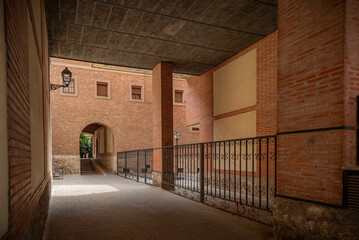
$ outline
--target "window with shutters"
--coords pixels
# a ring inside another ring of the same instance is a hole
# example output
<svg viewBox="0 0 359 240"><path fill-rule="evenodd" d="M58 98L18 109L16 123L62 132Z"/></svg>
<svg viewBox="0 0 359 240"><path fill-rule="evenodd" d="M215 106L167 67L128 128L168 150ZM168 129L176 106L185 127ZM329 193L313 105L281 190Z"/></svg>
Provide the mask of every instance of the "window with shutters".
<svg viewBox="0 0 359 240"><path fill-rule="evenodd" d="M141 88L143 87L139 86L132 85L132 99L135 100L140 100L142 99L141 94Z"/></svg>
<svg viewBox="0 0 359 240"><path fill-rule="evenodd" d="M110 97L110 82L105 80L100 80L102 81L95 81L95 97L100 98L109 99Z"/></svg>
<svg viewBox="0 0 359 240"><path fill-rule="evenodd" d="M130 101L137 102L144 102L144 85L139 83L131 83L130 86Z"/></svg>
<svg viewBox="0 0 359 240"><path fill-rule="evenodd" d="M61 88L61 90L60 95L67 96L77 96L77 78L73 77L72 78L72 79L68 86L66 87Z"/></svg>
<svg viewBox="0 0 359 240"><path fill-rule="evenodd" d="M182 89L175 89L174 92L174 103L177 104L181 105L185 103L184 98L184 90Z"/></svg>

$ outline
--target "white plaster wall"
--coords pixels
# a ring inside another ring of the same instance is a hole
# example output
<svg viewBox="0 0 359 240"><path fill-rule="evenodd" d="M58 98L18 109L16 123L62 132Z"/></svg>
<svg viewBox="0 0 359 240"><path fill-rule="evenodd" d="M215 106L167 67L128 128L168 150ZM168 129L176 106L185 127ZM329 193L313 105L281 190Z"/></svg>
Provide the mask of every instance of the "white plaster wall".
<svg viewBox="0 0 359 240"><path fill-rule="evenodd" d="M0 0L0 238L7 232L8 228L8 169L8 158L7 125L7 117L6 98L7 94L6 75L6 49L4 33L4 11L3 0Z"/></svg>

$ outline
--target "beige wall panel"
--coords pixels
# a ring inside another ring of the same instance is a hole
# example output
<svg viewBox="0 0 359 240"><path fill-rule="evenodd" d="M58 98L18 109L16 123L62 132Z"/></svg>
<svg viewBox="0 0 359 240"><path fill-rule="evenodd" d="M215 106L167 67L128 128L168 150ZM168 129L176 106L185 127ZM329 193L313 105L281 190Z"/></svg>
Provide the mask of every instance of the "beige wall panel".
<svg viewBox="0 0 359 240"><path fill-rule="evenodd" d="M245 113L241 114L230 117L217 120L214 121L214 137L215 141L246 138L255 137L256 135L256 111L252 111ZM233 170L234 168L234 161L226 160L226 165L224 168L224 159L220 163L216 161L216 169L229 169L229 167ZM236 162L236 169L239 170L239 162L241 162L242 168L243 170L246 169L246 163L248 171L252 171L252 161L246 161L244 159ZM256 148L254 148L254 152L250 144L247 153L252 156L256 154ZM220 148L221 153L225 152L224 151L224 147L222 144L221 147L218 146L216 151L218 152ZM243 154L245 151L245 147L243 144L241 148ZM228 143L226 146L226 152L229 153ZM236 154L239 154L240 149L237 145L237 150ZM256 160L254 164L255 169L256 167ZM230 162L231 166L229 166ZM232 149L233 152L233 146Z"/></svg>
<svg viewBox="0 0 359 240"><path fill-rule="evenodd" d="M44 101L45 107L44 105L45 124L45 128L47 136L47 171L51 173L52 173L52 131L51 127L50 106L50 95L49 91L47 91L48 93L45 97ZM49 84L49 65L48 44L48 38L46 22L46 17L43 11L42 20L42 28L43 40L42 38L43 43L42 48L43 66L44 74L43 72L44 80L43 80L45 92L50 87Z"/></svg>
<svg viewBox="0 0 359 240"><path fill-rule="evenodd" d="M99 131L99 136L100 134L99 141L99 153L104 153L105 151L105 128L101 128Z"/></svg>
<svg viewBox="0 0 359 240"><path fill-rule="evenodd" d="M41 22L42 18L41 7L41 0L31 0L32 10L33 8L33 14L35 22L36 31L37 37L39 42L38 43L40 47L42 43L41 31L42 27ZM31 26L31 23L30 24Z"/></svg>
<svg viewBox="0 0 359 240"><path fill-rule="evenodd" d="M256 104L256 93L257 75L256 71L257 67L256 61L257 55L256 49L255 49L233 61L217 70L213 74L213 86L214 108L214 115L226 113L247 107L252 106Z"/></svg>
<svg viewBox="0 0 359 240"><path fill-rule="evenodd" d="M214 140L217 141L235 139L252 137L256 137L256 111L249 112L217 120L214 121Z"/></svg>
<svg viewBox="0 0 359 240"><path fill-rule="evenodd" d="M7 232L8 228L8 169L8 149L7 134L7 115L6 98L7 94L6 63L6 49L4 33L4 9L3 2L4 1L0 0L0 238Z"/></svg>
<svg viewBox="0 0 359 240"><path fill-rule="evenodd" d="M112 153L113 151L113 145L114 147L113 138L113 133L111 129L107 127L106 128L106 152L108 153Z"/></svg>
<svg viewBox="0 0 359 240"><path fill-rule="evenodd" d="M32 191L34 192L40 184L44 178L44 144L43 113L43 101L42 78L42 70L37 53L35 41L30 20L28 17L29 24L28 25L29 56L29 75L30 81L29 85L30 93L30 116L31 138L31 183Z"/></svg>

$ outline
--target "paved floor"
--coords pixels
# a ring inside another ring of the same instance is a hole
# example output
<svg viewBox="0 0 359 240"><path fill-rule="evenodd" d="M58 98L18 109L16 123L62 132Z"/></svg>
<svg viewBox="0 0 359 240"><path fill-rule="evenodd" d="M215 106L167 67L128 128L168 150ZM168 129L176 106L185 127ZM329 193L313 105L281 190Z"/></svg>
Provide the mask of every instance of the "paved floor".
<svg viewBox="0 0 359 240"><path fill-rule="evenodd" d="M146 239L204 239L208 240L213 239L273 239L271 227L239 217L231 214L150 186L141 183L137 183L114 175L86 175L84 176L65 176L63 180L54 181L52 196L50 203L49 215L44 236L44 239Z"/></svg>

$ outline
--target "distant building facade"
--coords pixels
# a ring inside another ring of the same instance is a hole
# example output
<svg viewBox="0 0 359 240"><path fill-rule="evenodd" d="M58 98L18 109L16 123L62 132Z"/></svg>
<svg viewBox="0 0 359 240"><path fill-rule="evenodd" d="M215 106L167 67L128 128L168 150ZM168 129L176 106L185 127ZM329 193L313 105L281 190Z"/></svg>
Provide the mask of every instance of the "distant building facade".
<svg viewBox="0 0 359 240"><path fill-rule="evenodd" d="M152 80L151 71L131 69L55 58L51 58L50 75L51 83L61 84L61 73L67 66L72 73L73 80L69 86L55 91L51 91L51 117L53 133L52 138L53 147L52 152L54 168L58 171L65 174L80 174L79 136L83 132L93 134L93 153L106 167L115 172L116 168L116 153L122 151L151 148L153 139L152 90ZM181 132L180 144L199 142L199 131L198 126L186 126L185 100L186 96L186 82L183 75L174 75L173 85L174 125L174 132Z"/></svg>

